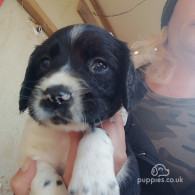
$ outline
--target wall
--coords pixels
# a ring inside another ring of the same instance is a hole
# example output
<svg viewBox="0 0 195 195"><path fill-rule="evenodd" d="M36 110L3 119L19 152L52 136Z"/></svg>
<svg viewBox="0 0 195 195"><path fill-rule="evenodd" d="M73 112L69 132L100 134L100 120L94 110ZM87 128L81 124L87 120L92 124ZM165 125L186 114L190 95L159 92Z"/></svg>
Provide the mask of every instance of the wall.
<svg viewBox="0 0 195 195"><path fill-rule="evenodd" d="M44 11L54 23L58 29L59 28L64 27L64 26L73 24L78 23L82 23L82 20L76 10L79 0L60 0L56 1L52 0L36 0L37 2Z"/></svg>
<svg viewBox="0 0 195 195"><path fill-rule="evenodd" d="M44 33L36 35L33 31L33 26L29 20L29 16L16 0L5 0L0 9L0 195L6 194L4 195L14 194L10 192L10 187L9 183L10 179L17 170L18 166L17 159L19 144L26 116L25 114L20 115L18 109L18 99L20 87L24 77L25 68L26 68L29 56L36 45L41 43L46 37ZM50 0L39 0L38 2L48 15L54 22L58 28L70 24L82 22L76 11L78 0L60 0L56 1ZM59 5L55 5L57 1ZM72 4L69 2L75 2Z"/></svg>
<svg viewBox="0 0 195 195"><path fill-rule="evenodd" d="M114 17L108 17L109 20L116 33L118 38L122 39L123 41L127 42L131 45L132 44L136 41L143 40L150 38L152 32L153 34L158 33L160 30L160 20L163 7L166 1L167 0L144 0L146 1L138 0L124 0L119 2L118 4L118 0L98 0L103 8L107 16L108 15L122 13L127 11L127 13ZM143 2L139 6L135 7L137 6L139 2ZM129 13L128 10L132 10Z"/></svg>
<svg viewBox="0 0 195 195"><path fill-rule="evenodd" d="M80 16L77 11L79 0L60 0L56 1L52 0L36 0L37 2L40 6L50 18L53 21L57 28L61 28L68 25L80 23L84 23L83 22ZM86 2L88 6L93 13L94 9L89 0L86 0ZM99 25L102 26L102 25L99 18L97 16L96 19Z"/></svg>

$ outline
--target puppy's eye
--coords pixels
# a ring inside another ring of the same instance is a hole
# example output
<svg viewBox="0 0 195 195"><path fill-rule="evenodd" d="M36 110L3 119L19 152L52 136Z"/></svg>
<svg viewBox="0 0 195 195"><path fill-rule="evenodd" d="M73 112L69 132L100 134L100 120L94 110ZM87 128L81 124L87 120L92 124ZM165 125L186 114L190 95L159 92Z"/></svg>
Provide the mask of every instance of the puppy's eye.
<svg viewBox="0 0 195 195"><path fill-rule="evenodd" d="M96 59L94 60L90 63L89 70L94 73L101 73L105 71L108 67L108 66L103 60L99 59Z"/></svg>
<svg viewBox="0 0 195 195"><path fill-rule="evenodd" d="M47 57L46 57L42 59L40 63L40 67L42 71L45 71L49 69L51 64L50 61L51 60Z"/></svg>

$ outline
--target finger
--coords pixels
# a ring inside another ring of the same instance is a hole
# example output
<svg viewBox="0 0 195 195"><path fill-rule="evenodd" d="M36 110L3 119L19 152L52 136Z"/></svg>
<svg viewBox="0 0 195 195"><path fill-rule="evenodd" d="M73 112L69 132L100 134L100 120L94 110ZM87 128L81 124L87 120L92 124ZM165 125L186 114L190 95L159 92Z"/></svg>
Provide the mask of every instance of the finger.
<svg viewBox="0 0 195 195"><path fill-rule="evenodd" d="M33 159L28 158L25 162L22 168L21 167L18 171L14 176L11 181L11 186L13 191L15 195L28 195L30 189L31 183L36 173L36 161L32 160Z"/></svg>
<svg viewBox="0 0 195 195"><path fill-rule="evenodd" d="M126 151L125 135L124 126L122 118L120 111L119 110L114 116L112 120L108 120L104 122L103 121L102 127L109 135L113 145L114 149L114 155L115 171L116 175L118 173L125 162L127 158Z"/></svg>
<svg viewBox="0 0 195 195"><path fill-rule="evenodd" d="M124 125L123 120L121 114L121 113L119 110L114 116L114 123L117 127L115 132L119 137L120 135L120 138L125 145L125 136Z"/></svg>
<svg viewBox="0 0 195 195"><path fill-rule="evenodd" d="M105 130L109 135L113 143L114 142L115 142L119 140L123 143L125 143L125 137L124 126L122 118L120 111L118 111L114 116L112 119L113 120L108 120L102 123L102 124L101 128Z"/></svg>
<svg viewBox="0 0 195 195"><path fill-rule="evenodd" d="M75 159L76 159L77 150L79 142L83 135L83 133L79 132L80 133L76 132L71 132L69 133L70 139L70 146L67 159L66 164L66 170L64 176L63 174L63 179L67 187L69 185L72 175L73 168Z"/></svg>

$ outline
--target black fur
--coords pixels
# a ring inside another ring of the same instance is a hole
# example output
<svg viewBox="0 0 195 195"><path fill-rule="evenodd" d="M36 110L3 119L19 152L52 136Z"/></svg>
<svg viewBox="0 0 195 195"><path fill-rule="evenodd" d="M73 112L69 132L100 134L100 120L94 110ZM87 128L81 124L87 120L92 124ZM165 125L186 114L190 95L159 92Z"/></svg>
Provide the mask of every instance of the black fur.
<svg viewBox="0 0 195 195"><path fill-rule="evenodd" d="M35 118L33 111L30 106L32 103L34 97L32 92L43 76L48 77L55 72L59 71L64 66L69 63L70 67L69 73L84 80L87 83L88 91L83 97L84 111L86 122L92 125L109 118L123 105L129 112L135 104L144 96L146 90L136 73L133 63L130 57L130 52L126 43L122 42L100 27L85 24L83 26L84 30L72 41L70 37L70 32L74 26L69 26L60 30L55 33L41 45L36 47L30 58L20 93L19 110L22 112L29 108L31 116ZM90 62L95 58L102 59L108 68L104 71L97 73L90 71ZM50 63L47 68L47 59L49 59Z"/></svg>

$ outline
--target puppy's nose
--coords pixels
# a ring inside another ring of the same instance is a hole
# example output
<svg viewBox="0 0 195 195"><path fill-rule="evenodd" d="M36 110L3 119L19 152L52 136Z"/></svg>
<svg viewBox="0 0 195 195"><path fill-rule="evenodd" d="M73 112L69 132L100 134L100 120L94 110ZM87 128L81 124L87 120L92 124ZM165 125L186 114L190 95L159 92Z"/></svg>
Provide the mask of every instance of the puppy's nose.
<svg viewBox="0 0 195 195"><path fill-rule="evenodd" d="M68 102L71 98L71 94L68 88L62 85L58 85L56 86L52 86L46 89L44 93L43 99L46 99L47 100L52 104L60 105Z"/></svg>

